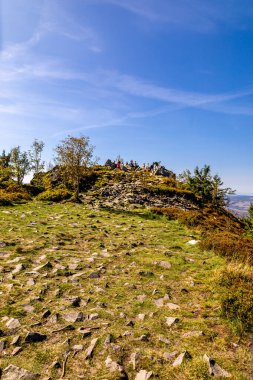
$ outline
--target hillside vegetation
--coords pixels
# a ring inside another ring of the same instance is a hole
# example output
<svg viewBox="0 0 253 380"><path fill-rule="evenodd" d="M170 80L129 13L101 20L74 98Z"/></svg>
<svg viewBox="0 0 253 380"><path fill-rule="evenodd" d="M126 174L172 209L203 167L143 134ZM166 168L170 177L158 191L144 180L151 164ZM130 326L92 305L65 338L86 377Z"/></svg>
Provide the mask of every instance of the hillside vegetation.
<svg viewBox="0 0 253 380"><path fill-rule="evenodd" d="M220 367L234 379L250 379L252 368L251 355L247 337L242 337L226 323L221 314L221 301L227 293L222 285L225 265L224 259L211 251L203 251L198 244L189 244L201 238L198 231L193 232L176 221L138 209L130 211L80 204L47 204L36 201L8 208L0 208L1 227L0 237L1 245L1 324L2 338L1 367L4 375L10 364L42 376L37 378L96 379L114 379L125 378L134 379L141 370L152 372L152 376L162 379L211 379L207 362L202 358L205 354L215 359ZM95 349L89 351L92 342ZM179 359L184 352L182 364ZM32 336L31 332L41 334ZM229 269L233 274L233 265Z"/></svg>
<svg viewBox="0 0 253 380"><path fill-rule="evenodd" d="M170 379L210 379L214 376L238 379L252 379L252 312L253 308L252 275L253 248L252 239L244 221L239 220L223 208L204 204L199 195L188 189L183 182L144 171L125 171L98 166L86 169L80 181L79 203L72 203L72 187L59 167L36 175L30 185L17 186L13 181L2 182L2 205L0 209L1 227L0 236L1 274L0 364L3 379L19 379L21 371L27 371L27 378L53 379L134 379L139 380L151 378ZM12 371L17 374L11 378Z"/></svg>
<svg viewBox="0 0 253 380"><path fill-rule="evenodd" d="M136 162L108 161L105 166L98 166L93 159L93 149L87 137L68 137L56 147L57 165L45 173L41 155L45 143L35 140L29 152L22 152L19 146L0 156L0 279L0 372L2 380L41 379L88 379L114 380L118 379L145 380L150 378L192 380L228 377L238 380L252 379L253 325L253 206L250 206L248 219L239 219L226 210L227 196L234 192L229 188L224 188L220 176L211 174L210 166L196 167L192 174L188 169L178 177L157 162L140 167ZM30 184L23 184L24 177L31 171L34 175Z"/></svg>

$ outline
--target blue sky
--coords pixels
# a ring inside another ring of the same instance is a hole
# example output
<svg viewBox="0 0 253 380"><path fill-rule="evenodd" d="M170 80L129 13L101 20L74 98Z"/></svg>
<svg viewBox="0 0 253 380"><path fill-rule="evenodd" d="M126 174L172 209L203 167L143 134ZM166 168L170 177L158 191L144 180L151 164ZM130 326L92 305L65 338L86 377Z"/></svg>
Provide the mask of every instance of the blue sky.
<svg viewBox="0 0 253 380"><path fill-rule="evenodd" d="M57 143L68 135L88 135L96 148L95 154L104 162L108 157L115 158L119 154L127 160L133 159L142 162L160 161L178 174L187 168L192 169L197 165L210 164L214 173L218 172L226 184L243 194L253 194L253 156L252 152L253 130L253 2L248 0L40 0L0 0L0 50L0 151L18 145L27 150L34 138L42 139L46 145L44 154L47 161L52 160L53 150Z"/></svg>

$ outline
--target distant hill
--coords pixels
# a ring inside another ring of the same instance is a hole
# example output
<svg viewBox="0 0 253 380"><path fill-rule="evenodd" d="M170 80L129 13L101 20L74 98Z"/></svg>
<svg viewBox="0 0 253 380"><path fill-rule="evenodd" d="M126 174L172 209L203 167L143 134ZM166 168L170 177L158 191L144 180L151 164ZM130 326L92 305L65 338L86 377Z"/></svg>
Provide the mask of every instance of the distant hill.
<svg viewBox="0 0 253 380"><path fill-rule="evenodd" d="M248 209L250 205L250 203L253 203L253 195L231 195L230 198L229 210L233 212L235 214L239 216L247 216L248 212Z"/></svg>

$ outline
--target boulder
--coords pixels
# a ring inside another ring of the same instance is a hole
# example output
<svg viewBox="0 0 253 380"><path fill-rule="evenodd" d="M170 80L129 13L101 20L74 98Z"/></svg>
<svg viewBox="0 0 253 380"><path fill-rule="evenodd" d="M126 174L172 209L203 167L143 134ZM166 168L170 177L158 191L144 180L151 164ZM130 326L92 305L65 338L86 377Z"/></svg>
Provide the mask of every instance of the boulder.
<svg viewBox="0 0 253 380"><path fill-rule="evenodd" d="M176 174L171 171L167 169L163 166L161 166L157 168L153 173L158 176L162 176L164 177L176 179Z"/></svg>

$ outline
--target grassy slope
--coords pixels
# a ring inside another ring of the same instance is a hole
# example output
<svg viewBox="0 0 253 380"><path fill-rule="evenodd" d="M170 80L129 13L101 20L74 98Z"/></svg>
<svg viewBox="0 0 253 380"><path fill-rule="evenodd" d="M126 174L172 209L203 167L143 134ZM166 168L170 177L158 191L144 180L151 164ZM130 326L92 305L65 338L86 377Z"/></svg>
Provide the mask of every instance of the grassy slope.
<svg viewBox="0 0 253 380"><path fill-rule="evenodd" d="M58 379L61 373L49 366L56 360L63 361L63 356L68 348L66 339L71 338L70 345L83 344L86 348L94 337L100 338L90 361L84 361L84 351L68 357L66 379L76 379L83 375L85 379L118 379L118 375L105 368L104 361L108 355L122 363L130 379L134 378L139 369L151 370L162 379L209 379L208 370L201 357L206 353L216 359L219 364L233 375L232 379L250 379L251 367L250 353L243 341L236 349L231 343L237 343L238 338L220 316L219 289L216 283L224 263L223 259L211 253L201 252L198 247L187 244L190 239L191 232L174 221L168 221L163 217L158 216L154 219L148 212L119 212L102 209L95 210L82 205L47 205L37 202L30 203L9 208L0 208L0 241L14 244L1 248L0 252L10 253L8 258L1 253L2 279L0 286L1 295L0 330L7 331L3 317L17 317L22 327L13 335L21 335L23 352L13 357L7 355L14 349L8 345L14 336L0 338L7 340L6 356L0 357L0 369L11 363L42 374L48 374L54 379ZM53 333L51 331L69 324L60 317L58 324L51 323L49 318L43 321L41 326L31 327L34 323L42 321L41 315L46 308L53 314L79 310L86 314L99 313L99 320L75 322L76 331ZM168 361L163 358L164 352L182 352L186 350L190 352L193 359L176 369L171 366L173 360ZM35 331L46 333L48 338L45 342L34 344L23 344L26 331ZM169 294L172 302L180 306L179 310L171 310L167 307L158 308L153 301L165 295ZM12 279L8 276L17 264L7 262L19 256L25 268ZM24 273L49 260L54 268L41 270L38 277ZM77 329L83 326L97 326L91 337L83 338ZM141 358L135 372L128 361L132 352L140 352ZM83 302L79 308L71 307L67 296L80 296ZM169 316L179 317L179 323L170 328L166 325L165 318ZM203 336L188 338L183 337L184 332L202 330ZM86 279L91 272L97 272L99 267L103 270L99 279ZM172 265L170 269L164 269L153 262L169 261ZM114 344L105 346L104 342L109 332L115 339ZM34 306L34 312L25 312L23 306L28 304ZM138 340L144 334L150 334L148 342ZM68 269L69 263L78 263L77 270ZM159 341L160 336L168 338L171 343L167 344ZM28 278L34 278L36 285L27 285ZM140 271L153 272L151 276L139 275ZM70 274L83 273L76 281ZM146 314L144 321L137 319L140 313ZM133 327L125 326L130 319L135 323ZM139 295L147 295L143 301L137 300ZM125 331L130 331L133 335L121 336ZM58 264L64 267L53 272ZM7 288L7 284L13 284L12 289ZM120 313L125 313L125 318L120 318ZM108 307L101 307L104 302Z"/></svg>

